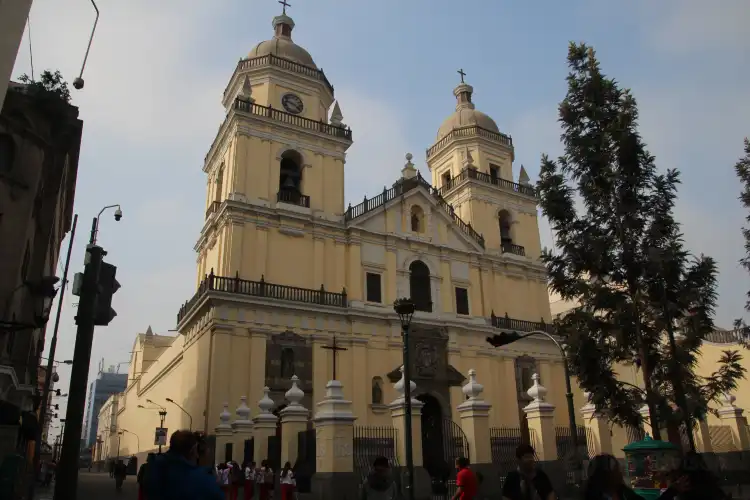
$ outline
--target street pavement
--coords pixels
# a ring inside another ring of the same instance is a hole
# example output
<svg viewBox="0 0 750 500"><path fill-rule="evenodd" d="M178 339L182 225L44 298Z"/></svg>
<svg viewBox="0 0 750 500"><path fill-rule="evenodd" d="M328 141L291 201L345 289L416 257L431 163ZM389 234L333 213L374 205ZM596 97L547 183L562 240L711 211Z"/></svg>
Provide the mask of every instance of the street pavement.
<svg viewBox="0 0 750 500"><path fill-rule="evenodd" d="M137 485L135 476L128 476L123 485L122 490L118 491L115 488L115 482L113 478L110 478L108 473L104 473L88 472L84 470L79 472L77 500L137 500ZM54 485L50 488L38 488L35 496L35 500L53 500Z"/></svg>

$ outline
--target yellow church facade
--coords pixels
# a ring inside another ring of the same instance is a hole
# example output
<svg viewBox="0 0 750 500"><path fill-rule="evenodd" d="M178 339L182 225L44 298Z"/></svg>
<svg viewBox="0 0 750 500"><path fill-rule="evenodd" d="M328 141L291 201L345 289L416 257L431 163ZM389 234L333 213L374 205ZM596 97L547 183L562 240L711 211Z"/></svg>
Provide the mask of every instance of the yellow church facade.
<svg viewBox="0 0 750 500"><path fill-rule="evenodd" d="M118 400L117 427L128 430L120 438L124 453L133 453L137 434L141 453L150 445L162 406L167 410L164 426L171 430L190 427L212 434L226 402L231 412L245 396L254 415L265 386L280 409L292 375L298 375L308 409L324 398L326 383L333 378L333 363L359 425L386 426L392 421L386 406L398 396L392 386L399 378L403 346L400 322L391 304L399 297L410 297L418 307L411 325L411 369L425 410L445 419L453 418L468 371L474 368L485 389L484 398L493 403L490 426L521 428L532 374L537 372L557 410L555 424L567 426L563 370L558 349L548 339L532 337L498 350L489 347L485 337L503 330L525 331L548 330L551 318L544 267L541 263L536 196L523 169L514 177L513 140L472 103L473 88L462 80L454 90L455 110L446 98L446 118L424 158L431 178L423 178L409 153L403 165L382 165L394 172L393 184L347 204L344 188L347 154L356 134L347 125L331 84L307 51L292 41L293 20L285 14L273 19L274 37L257 45L238 65L223 95L226 117L205 158L206 188L206 218L195 248L197 255L196 293L180 309L177 319L178 336L139 334L133 345L128 387ZM576 393L577 408L585 403Z"/></svg>

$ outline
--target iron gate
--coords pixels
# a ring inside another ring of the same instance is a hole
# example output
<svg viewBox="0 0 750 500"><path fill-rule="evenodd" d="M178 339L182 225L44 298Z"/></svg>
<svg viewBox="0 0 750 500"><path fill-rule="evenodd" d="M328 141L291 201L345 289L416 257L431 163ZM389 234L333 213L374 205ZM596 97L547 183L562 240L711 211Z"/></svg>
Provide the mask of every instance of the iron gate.
<svg viewBox="0 0 750 500"><path fill-rule="evenodd" d="M309 429L298 433L298 453L297 460L293 467L293 471L296 482L297 491L300 493L311 493L311 479L316 471L316 438L315 429Z"/></svg>
<svg viewBox="0 0 750 500"><path fill-rule="evenodd" d="M397 432L395 428L391 427L354 426L353 451L355 472L359 474L361 482L364 482L371 469L373 463L376 458L382 456L387 458L392 468L399 467L396 452L396 446Z"/></svg>
<svg viewBox="0 0 750 500"><path fill-rule="evenodd" d="M249 465L254 461L254 438L251 438L244 441L244 445L243 462L241 463Z"/></svg>
<svg viewBox="0 0 750 500"><path fill-rule="evenodd" d="M469 457L469 448L468 441L461 427L450 418L441 418L440 423L440 428L423 431L423 464L431 478L433 499L451 498L455 491L456 471L455 462L458 457ZM425 437L429 442L425 443Z"/></svg>

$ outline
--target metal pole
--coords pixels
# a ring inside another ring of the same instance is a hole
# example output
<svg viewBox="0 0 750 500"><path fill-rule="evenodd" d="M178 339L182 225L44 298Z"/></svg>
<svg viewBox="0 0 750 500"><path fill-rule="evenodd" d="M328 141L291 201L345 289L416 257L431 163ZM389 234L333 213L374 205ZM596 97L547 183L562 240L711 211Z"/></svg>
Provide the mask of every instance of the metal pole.
<svg viewBox="0 0 750 500"><path fill-rule="evenodd" d="M164 426L165 417L167 412L161 409L159 413L160 417L160 430L162 430ZM161 434L159 438L158 453L160 454L162 453Z"/></svg>
<svg viewBox="0 0 750 500"><path fill-rule="evenodd" d="M89 259L84 272L81 293L76 321L78 325L71 374L66 415L67 430L63 439L62 450L54 496L55 500L75 500L77 493L78 467L80 444L86 399L86 393L94 329L94 317L97 300L98 279L104 252L102 248L95 245L89 245L87 251ZM96 218L91 226L96 227Z"/></svg>
<svg viewBox="0 0 750 500"><path fill-rule="evenodd" d="M52 372L55 355L62 307L64 300L64 295L66 287L70 261L77 225L78 215L75 214L73 220L71 229L68 249L64 269L63 277L59 292L59 296L55 322L49 352L42 397L39 418L39 429L36 441L33 462L33 469L36 479L36 473L39 469L40 461L42 438L45 420L47 415L49 395L51 387ZM36 485L35 479L30 482L28 498L33 499Z"/></svg>
<svg viewBox="0 0 750 500"><path fill-rule="evenodd" d="M92 228L91 228L89 244L91 245L95 245L96 243L96 238L98 230L99 215L93 219L92 224Z"/></svg>
<svg viewBox="0 0 750 500"><path fill-rule="evenodd" d="M572 444L574 451L575 481L578 486L582 478L581 462L579 454L579 446L577 428L575 413L574 399L572 391L571 378L566 356L563 348L558 344L561 350L563 357L564 372L566 388L566 394L569 424L571 435Z"/></svg>
<svg viewBox="0 0 750 500"><path fill-rule="evenodd" d="M402 325L403 345L404 388L405 406L404 421L405 419L405 447L407 475L407 480L406 484L407 492L407 500L414 500L414 468L413 457L412 434L412 419L410 365L409 358L410 358L409 345L409 327Z"/></svg>

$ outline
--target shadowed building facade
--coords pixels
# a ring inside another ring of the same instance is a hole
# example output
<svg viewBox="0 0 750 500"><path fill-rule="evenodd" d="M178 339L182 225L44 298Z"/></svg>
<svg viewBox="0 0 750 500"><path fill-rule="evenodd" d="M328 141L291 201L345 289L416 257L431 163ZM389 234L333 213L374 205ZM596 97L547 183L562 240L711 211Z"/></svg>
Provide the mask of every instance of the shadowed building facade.
<svg viewBox="0 0 750 500"><path fill-rule="evenodd" d="M400 322L391 305L399 297L412 297L417 309L412 322L412 373L423 408L423 433L428 436L446 421L455 420L455 409L465 398L461 391L467 371L474 368L484 385L486 398L495 403L490 418L492 426L522 427L533 373L538 372L558 406L565 406L563 372L558 349L548 340L528 338L498 351L488 347L485 338L501 330L547 330L551 317L537 221L537 198L523 167L515 177L513 140L473 104L473 88L462 80L454 90L455 108L451 113L448 95L444 104L448 116L425 155L430 178L422 177L408 153L404 165L382 165L394 171L393 182L356 202L345 203L346 153L354 143L354 132L347 125L332 85L309 53L291 39L294 23L285 13L273 19L274 37L255 46L232 74L222 99L227 114L205 159L206 186L205 221L195 248L197 255L196 293L178 311L176 337L139 335L133 350L128 387L119 402L118 425L140 434L140 442L150 441L159 416L146 399L167 407L166 428L188 427L213 433L225 402L233 409L244 395L254 414L266 386L279 411L293 375L299 376L304 406L312 409L325 395L325 385L333 376L333 361L359 425L386 426L392 421L387 404L394 400L402 355ZM557 412L558 425L566 425L565 412ZM121 444L126 452L130 438L124 434ZM329 350L334 336L341 351ZM172 397L185 411L164 401Z"/></svg>

